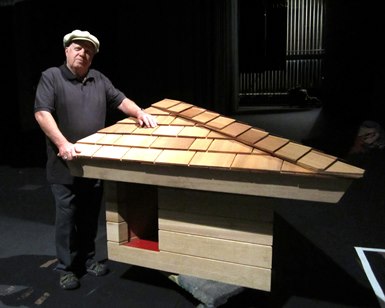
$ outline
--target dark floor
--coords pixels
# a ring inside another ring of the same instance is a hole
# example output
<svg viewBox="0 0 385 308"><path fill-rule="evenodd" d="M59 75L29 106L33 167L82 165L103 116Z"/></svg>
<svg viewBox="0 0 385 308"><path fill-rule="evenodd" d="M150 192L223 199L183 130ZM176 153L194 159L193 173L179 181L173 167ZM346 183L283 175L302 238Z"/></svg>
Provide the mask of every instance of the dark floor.
<svg viewBox="0 0 385 308"><path fill-rule="evenodd" d="M339 204L325 204L291 201L285 200L277 209L275 217L272 292L264 292L248 289L230 298L222 307L380 307L356 254L354 246L384 248L385 196L385 160L383 151L374 151L358 158L355 162L368 170L363 179L355 180ZM54 210L49 189L45 181L44 165L40 158L45 156L36 152L32 158L14 159L0 165L0 307L155 307L196 307L201 303L158 271L128 265L108 260L106 248L106 237L103 213L100 219L100 230L97 243L99 258L105 260L112 270L106 277L94 278L86 275L81 278L81 288L73 291L62 291L58 285L58 276L53 270L55 259L53 231ZM40 148L42 144L36 144L34 150ZM24 151L22 144L20 151Z"/></svg>

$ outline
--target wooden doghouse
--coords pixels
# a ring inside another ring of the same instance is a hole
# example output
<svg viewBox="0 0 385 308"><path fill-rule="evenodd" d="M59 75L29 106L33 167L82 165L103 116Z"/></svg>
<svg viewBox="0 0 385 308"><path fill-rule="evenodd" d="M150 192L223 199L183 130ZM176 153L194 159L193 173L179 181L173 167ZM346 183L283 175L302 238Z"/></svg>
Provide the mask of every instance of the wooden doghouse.
<svg viewBox="0 0 385 308"><path fill-rule="evenodd" d="M199 107L178 100L165 99L151 105L146 111L157 118L158 124L157 128L140 128L134 118L127 118L77 142L77 146L82 150L77 159L69 162L72 173L77 176L104 179L105 183L108 257L112 260L174 273L184 274L267 291L271 289L273 241L273 215L275 203L286 199L338 203L353 180L363 176L364 170L348 164L337 158L279 136L274 136L263 130Z"/></svg>

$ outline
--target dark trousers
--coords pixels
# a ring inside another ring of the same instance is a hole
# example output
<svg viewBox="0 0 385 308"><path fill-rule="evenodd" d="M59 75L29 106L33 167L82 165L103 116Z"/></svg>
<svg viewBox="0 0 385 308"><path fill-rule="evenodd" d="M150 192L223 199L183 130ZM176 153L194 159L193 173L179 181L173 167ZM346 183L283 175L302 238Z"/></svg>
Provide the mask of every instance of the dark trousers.
<svg viewBox="0 0 385 308"><path fill-rule="evenodd" d="M76 178L72 185L54 184L50 186L54 197L56 209L55 230L56 253L58 260L57 270L68 271L75 271L84 267L86 261L95 258L95 241L97 233L99 215L101 206L102 196L102 189L101 182L94 179L80 178Z"/></svg>

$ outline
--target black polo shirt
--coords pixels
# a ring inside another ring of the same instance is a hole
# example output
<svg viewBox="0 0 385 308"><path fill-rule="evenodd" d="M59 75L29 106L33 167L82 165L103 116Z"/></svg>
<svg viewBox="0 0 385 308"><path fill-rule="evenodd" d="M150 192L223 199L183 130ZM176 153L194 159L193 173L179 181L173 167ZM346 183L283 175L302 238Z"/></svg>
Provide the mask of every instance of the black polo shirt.
<svg viewBox="0 0 385 308"><path fill-rule="evenodd" d="M124 93L115 88L109 79L99 71L92 69L88 72L87 76L84 81L79 81L65 65L49 68L42 73L37 89L34 108L35 112L43 110L50 112L56 121L59 128L68 141L73 142L92 134L105 127L106 114L108 108L117 108L125 97ZM58 149L47 137L47 178L50 183L65 184L71 184L73 179L66 164L61 158L57 157Z"/></svg>

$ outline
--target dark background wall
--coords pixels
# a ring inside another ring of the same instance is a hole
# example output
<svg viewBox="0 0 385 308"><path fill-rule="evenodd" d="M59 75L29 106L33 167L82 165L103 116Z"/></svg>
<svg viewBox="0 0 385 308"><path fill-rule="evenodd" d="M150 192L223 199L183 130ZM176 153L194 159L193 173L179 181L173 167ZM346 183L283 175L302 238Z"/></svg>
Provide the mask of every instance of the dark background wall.
<svg viewBox="0 0 385 308"><path fill-rule="evenodd" d="M101 3L93 1L73 1L26 0L17 2L13 5L0 5L0 27L1 43L0 54L2 111L0 117L0 127L3 132L3 140L0 161L23 160L26 164L43 156L37 151L43 141L33 117L34 93L41 71L48 67L62 64L64 60L62 41L63 35L75 29L87 30L96 35L101 41L100 53L94 58L94 67L102 71L128 96L144 107L164 98L172 98L192 103L225 114L231 114L227 75L230 64L227 58L229 37L227 33L225 0L172 0L110 1ZM382 107L383 67L382 45L384 22L379 10L372 1L335 1L327 0L325 35L326 51L324 88L322 94L322 125L318 126L327 135L335 133L331 130L339 130L341 134L353 134L362 120L371 119L383 123ZM114 121L120 114L112 114L109 120Z"/></svg>

